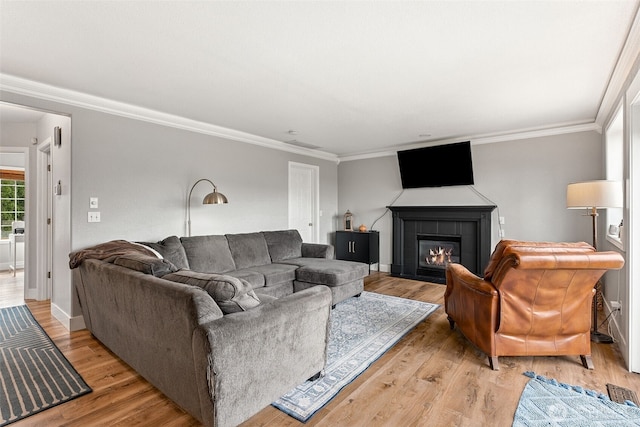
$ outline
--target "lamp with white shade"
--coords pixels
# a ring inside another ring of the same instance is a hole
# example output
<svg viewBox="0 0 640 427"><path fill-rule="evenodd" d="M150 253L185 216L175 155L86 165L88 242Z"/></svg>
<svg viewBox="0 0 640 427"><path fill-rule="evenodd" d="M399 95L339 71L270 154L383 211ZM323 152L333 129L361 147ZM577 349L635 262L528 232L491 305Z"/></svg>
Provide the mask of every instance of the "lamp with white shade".
<svg viewBox="0 0 640 427"><path fill-rule="evenodd" d="M217 188L213 182L207 179L200 179L195 182L190 191L187 200L187 216L188 232L188 236L191 236L191 210L190 206L191 196L193 191L197 184L203 181L209 182L213 186L213 191L205 196L203 200L202 204L224 204L228 203L226 196L218 192Z"/></svg>
<svg viewBox="0 0 640 427"><path fill-rule="evenodd" d="M567 188L567 208L572 209L578 209L582 208L588 210L587 215L592 216L593 247L597 249L597 209L602 208L618 208L623 206L623 195L621 182L617 181L603 180L596 180L569 184ZM592 321L591 340L600 343L612 343L613 339L609 336L603 333L598 332L597 327L597 307L596 294L594 294ZM597 287L600 282L596 283L596 292Z"/></svg>

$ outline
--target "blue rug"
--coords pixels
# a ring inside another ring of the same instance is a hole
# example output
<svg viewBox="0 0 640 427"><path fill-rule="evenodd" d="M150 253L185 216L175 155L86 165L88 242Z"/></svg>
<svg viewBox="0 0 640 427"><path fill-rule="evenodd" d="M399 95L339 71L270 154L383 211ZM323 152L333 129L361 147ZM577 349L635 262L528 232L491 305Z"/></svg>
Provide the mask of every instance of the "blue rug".
<svg viewBox="0 0 640 427"><path fill-rule="evenodd" d="M555 426L606 427L640 426L640 409L631 402L621 404L611 401L607 395L577 386L573 386L529 372L524 373L531 378L526 385L519 402L514 418L513 427L522 427Z"/></svg>
<svg viewBox="0 0 640 427"><path fill-rule="evenodd" d="M0 426L4 426L88 393L92 391L35 320L26 305L0 309Z"/></svg>
<svg viewBox="0 0 640 427"><path fill-rule="evenodd" d="M324 376L316 381L308 381L292 390L272 404L274 406L300 421L305 422L328 402L344 387L352 381L405 335L437 309L439 305L368 292L363 292L361 296L350 298L338 304L331 312L327 362Z"/></svg>

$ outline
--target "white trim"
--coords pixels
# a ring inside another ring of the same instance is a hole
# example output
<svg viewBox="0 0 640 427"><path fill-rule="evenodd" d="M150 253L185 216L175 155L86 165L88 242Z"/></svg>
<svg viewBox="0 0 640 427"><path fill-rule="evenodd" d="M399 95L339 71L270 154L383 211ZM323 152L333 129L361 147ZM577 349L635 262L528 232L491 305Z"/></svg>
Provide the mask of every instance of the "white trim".
<svg viewBox="0 0 640 427"><path fill-rule="evenodd" d="M298 147L279 141L254 135L247 133L162 112L100 97L57 87L21 78L6 74L0 73L0 89L9 92L70 105L142 121L241 142L331 161L338 162L338 157L334 154L302 147Z"/></svg>
<svg viewBox="0 0 640 427"><path fill-rule="evenodd" d="M536 129L525 129L506 134L484 135L461 137L435 141L423 142L418 142L414 144L407 144L395 147L392 151L388 149L382 151L348 155L339 157L340 162L391 156L395 156L398 150L404 150L434 145L445 144L463 141L471 141L471 145L476 145L503 142L552 136L573 133L593 131L600 133L602 132L602 127L595 123L582 123L578 124L568 124L552 128Z"/></svg>
<svg viewBox="0 0 640 427"><path fill-rule="evenodd" d="M602 126L617 102L623 91L626 81L640 55L640 13L637 8L636 14L630 28L626 39L617 61L598 110L595 121L598 125Z"/></svg>
<svg viewBox="0 0 640 427"><path fill-rule="evenodd" d="M48 178L48 173L46 169L49 162L49 155L51 143L51 137L47 137L44 141L38 144L36 151L36 160L37 166L36 177L37 181L36 228L36 249L37 253L36 260L36 278L37 300L46 300L51 298L51 293L50 284L52 279L46 276L50 270L51 256L50 248L51 244L49 239L51 226L46 223L49 216L49 195L52 190Z"/></svg>
<svg viewBox="0 0 640 427"><path fill-rule="evenodd" d="M71 332L83 329L87 328L86 327L83 316L77 316L71 317L58 306L52 302L51 305L51 312L52 316L58 320L65 328Z"/></svg>

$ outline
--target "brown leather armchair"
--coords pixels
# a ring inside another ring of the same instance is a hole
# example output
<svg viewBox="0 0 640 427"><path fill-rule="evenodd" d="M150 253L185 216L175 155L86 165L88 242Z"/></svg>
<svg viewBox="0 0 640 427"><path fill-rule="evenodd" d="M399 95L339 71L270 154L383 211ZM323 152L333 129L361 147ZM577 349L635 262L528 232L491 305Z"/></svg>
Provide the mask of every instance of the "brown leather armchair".
<svg viewBox="0 0 640 427"><path fill-rule="evenodd" d="M482 278L477 277L460 264L448 264L446 272L445 308L452 330L456 324L464 335L489 357L489 363L492 369L499 370L498 356L524 356L579 355L585 368L592 369L590 337L592 300L596 283L607 270L621 268L624 264L624 258L617 252L597 252L588 243L557 243L502 240L496 247Z"/></svg>

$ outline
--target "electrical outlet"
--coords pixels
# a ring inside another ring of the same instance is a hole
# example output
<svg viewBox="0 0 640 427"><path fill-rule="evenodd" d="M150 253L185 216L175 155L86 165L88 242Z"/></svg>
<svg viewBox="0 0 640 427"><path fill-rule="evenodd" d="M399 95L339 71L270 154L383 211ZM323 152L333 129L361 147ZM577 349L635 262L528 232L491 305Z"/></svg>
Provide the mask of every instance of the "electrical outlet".
<svg viewBox="0 0 640 427"><path fill-rule="evenodd" d="M621 303L618 301L610 301L611 310L613 313L617 313L616 312L621 314Z"/></svg>

